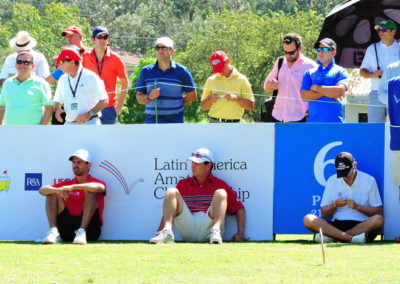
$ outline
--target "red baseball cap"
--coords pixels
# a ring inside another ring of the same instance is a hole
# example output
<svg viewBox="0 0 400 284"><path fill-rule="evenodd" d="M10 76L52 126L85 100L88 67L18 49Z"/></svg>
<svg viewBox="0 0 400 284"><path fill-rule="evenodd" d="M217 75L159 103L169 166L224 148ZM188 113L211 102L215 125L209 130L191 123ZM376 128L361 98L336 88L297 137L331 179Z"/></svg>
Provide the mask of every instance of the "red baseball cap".
<svg viewBox="0 0 400 284"><path fill-rule="evenodd" d="M78 34L83 35L81 28L80 28L76 26L71 26L66 29L66 30L61 33L62 36L66 36L67 34L69 35Z"/></svg>
<svg viewBox="0 0 400 284"><path fill-rule="evenodd" d="M77 50L73 48L64 48L57 57L53 57L54 60L59 61L65 60L80 61L81 59L81 58Z"/></svg>
<svg viewBox="0 0 400 284"><path fill-rule="evenodd" d="M211 64L213 69L213 73L220 73L224 71L226 61L227 62L229 62L229 58L224 51L217 51L213 53L210 59L210 64Z"/></svg>

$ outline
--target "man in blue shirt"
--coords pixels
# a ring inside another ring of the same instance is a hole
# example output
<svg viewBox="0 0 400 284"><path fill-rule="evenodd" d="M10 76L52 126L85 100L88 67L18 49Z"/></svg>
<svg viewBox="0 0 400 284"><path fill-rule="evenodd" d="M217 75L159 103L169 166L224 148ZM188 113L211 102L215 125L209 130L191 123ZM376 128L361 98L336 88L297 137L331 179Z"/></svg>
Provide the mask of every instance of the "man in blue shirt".
<svg viewBox="0 0 400 284"><path fill-rule="evenodd" d="M192 76L187 68L179 64L172 60L172 56L174 51L172 39L166 37L162 37L156 40L155 49L157 62L146 66L142 69L137 82L137 93L136 97L139 103L146 105L145 111L146 115L144 123L183 123L183 117L184 105L196 100L197 94Z"/></svg>
<svg viewBox="0 0 400 284"><path fill-rule="evenodd" d="M318 66L308 70L304 73L301 89L301 93L303 100L309 101L309 114L307 122L343 122L343 105L345 102L345 92L348 86L348 74L345 69L335 64L334 57L336 54L336 44L332 39L324 38L318 42L316 46L318 54Z"/></svg>

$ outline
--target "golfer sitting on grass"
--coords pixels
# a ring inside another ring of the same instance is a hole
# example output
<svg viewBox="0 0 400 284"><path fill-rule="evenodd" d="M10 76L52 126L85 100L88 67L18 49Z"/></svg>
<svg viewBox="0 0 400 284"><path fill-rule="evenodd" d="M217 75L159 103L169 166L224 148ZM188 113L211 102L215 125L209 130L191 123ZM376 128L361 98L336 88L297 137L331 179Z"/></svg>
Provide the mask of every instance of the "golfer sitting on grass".
<svg viewBox="0 0 400 284"><path fill-rule="evenodd" d="M163 216L156 234L149 242L156 244L169 243L174 241L174 236L172 228L174 222L177 230L182 239L189 242L204 242L208 240L214 244L221 244L225 214L236 214L237 219L238 231L232 238L233 241L243 241L245 235L244 231L245 221L245 211L241 202L237 201L237 196L230 186L223 181L215 177L211 173L214 159L212 154L208 149L200 148L191 155L187 160L192 161L192 168L193 177L187 178L180 181L175 188L169 188L166 192L163 207Z"/></svg>
<svg viewBox="0 0 400 284"><path fill-rule="evenodd" d="M72 167L75 178L70 180L59 183L52 186L48 185L43 186L39 189L39 193L46 197L46 212L50 229L42 242L46 244L51 244L59 242L60 238L66 241L73 241L74 244L87 244L87 239L90 241L97 240L101 232L101 228L103 220L102 216L104 205L104 196L106 193L106 186L103 181L93 178L89 173L91 165L89 153L85 149L80 149L70 156L69 160L72 162Z"/></svg>
<svg viewBox="0 0 400 284"><path fill-rule="evenodd" d="M384 224L384 219L382 215L382 204L375 178L363 172L357 170L357 165L352 154L346 152L342 152L335 158L335 164L337 171L337 176L333 175L328 180L323 195L321 203L321 216L325 218L333 216L332 221L322 219L310 213L304 217L304 226L315 233L315 242L320 242L320 238L319 229L321 228L324 235L324 243L336 241L351 243L361 243L372 242L379 233Z"/></svg>

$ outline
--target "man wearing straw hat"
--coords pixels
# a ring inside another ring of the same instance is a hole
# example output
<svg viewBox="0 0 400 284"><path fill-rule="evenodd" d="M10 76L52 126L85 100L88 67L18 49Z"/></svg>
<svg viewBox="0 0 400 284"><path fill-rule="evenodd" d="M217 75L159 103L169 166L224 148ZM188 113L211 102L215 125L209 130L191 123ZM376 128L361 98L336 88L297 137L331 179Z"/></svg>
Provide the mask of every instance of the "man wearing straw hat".
<svg viewBox="0 0 400 284"><path fill-rule="evenodd" d="M32 49L37 45L37 41L34 38L30 37L27 31L19 31L16 37L12 38L9 42L10 46L15 49L16 52L9 55L6 59L3 65L0 75L0 87L6 79L12 75L18 74L15 66L16 58L18 53L25 52L30 52L33 56L33 64L34 66L32 70L36 75L42 78L45 78L50 75L49 68L46 58L43 54Z"/></svg>
<svg viewBox="0 0 400 284"><path fill-rule="evenodd" d="M157 58L157 62L143 67L139 76L136 87L137 93L136 97L139 103L146 105L145 111L146 117L144 123L183 123L184 105L196 100L197 96L194 81L191 74L187 68L175 62L172 58L174 51L173 41L168 37L162 37L157 39L154 46Z"/></svg>
<svg viewBox="0 0 400 284"><path fill-rule="evenodd" d="M230 64L230 60L224 51L215 51L210 58L210 64L212 65L213 75L208 78L205 84L201 100L201 109L205 111L209 109L209 121L212 122L232 123L239 122L244 113L244 109L253 110L255 102L251 87L249 81L243 74L239 73L237 69Z"/></svg>

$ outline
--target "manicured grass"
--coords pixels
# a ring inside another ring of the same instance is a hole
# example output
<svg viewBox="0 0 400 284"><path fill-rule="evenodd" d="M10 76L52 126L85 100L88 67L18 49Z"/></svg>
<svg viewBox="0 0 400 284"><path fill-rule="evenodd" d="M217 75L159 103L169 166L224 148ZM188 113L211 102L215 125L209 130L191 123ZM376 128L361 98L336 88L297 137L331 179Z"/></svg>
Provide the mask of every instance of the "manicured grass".
<svg viewBox="0 0 400 284"><path fill-rule="evenodd" d="M400 279L399 263L400 245L390 242L377 242L365 245L327 244L326 254L327 263L323 266L320 245L311 243L312 236L278 236L276 242L262 242L226 243L219 245L178 243L167 245L151 245L146 242L97 242L82 246L67 243L52 245L44 245L27 242L0 242L0 283L172 283L184 282L189 283L329 283L398 283Z"/></svg>

